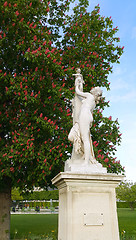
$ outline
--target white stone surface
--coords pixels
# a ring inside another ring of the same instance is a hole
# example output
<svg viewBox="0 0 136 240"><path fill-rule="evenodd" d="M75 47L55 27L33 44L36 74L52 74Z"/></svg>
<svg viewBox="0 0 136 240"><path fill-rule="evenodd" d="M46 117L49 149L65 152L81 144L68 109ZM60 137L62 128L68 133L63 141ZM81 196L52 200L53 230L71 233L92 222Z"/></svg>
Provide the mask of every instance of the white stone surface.
<svg viewBox="0 0 136 240"><path fill-rule="evenodd" d="M59 191L59 223L58 240L119 240L118 221L117 217L115 188L123 178L123 175L109 174L103 174L95 173L91 174L71 173L65 172L57 175L51 182L58 187Z"/></svg>
<svg viewBox="0 0 136 240"><path fill-rule="evenodd" d="M76 74L72 74L75 76L75 96L72 100L73 120L73 126L70 131L68 138L73 144L73 148L71 160L75 165L74 161L79 159L82 163L89 164L89 163L93 164L93 165L97 163L95 159L93 148L92 140L90 132L90 129L92 125L93 121L93 112L96 106L99 102L102 96L102 91L100 87L96 87L92 88L90 92L83 92L83 84L84 82L82 74L80 69L76 69ZM71 172L73 168L71 166Z"/></svg>
<svg viewBox="0 0 136 240"><path fill-rule="evenodd" d="M95 164L87 163L80 161L76 161L72 162L71 159L69 161L68 159L65 163L64 171L66 172L81 173L91 173L89 174L94 173L107 173L107 168L102 167L102 165L95 160Z"/></svg>

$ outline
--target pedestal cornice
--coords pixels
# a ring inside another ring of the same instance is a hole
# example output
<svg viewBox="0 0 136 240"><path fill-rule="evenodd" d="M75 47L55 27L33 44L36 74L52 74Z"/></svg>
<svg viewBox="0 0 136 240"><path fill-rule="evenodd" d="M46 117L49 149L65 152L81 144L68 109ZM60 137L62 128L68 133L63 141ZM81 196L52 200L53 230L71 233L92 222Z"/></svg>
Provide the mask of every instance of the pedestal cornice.
<svg viewBox="0 0 136 240"><path fill-rule="evenodd" d="M52 180L52 184L56 185L59 188L60 185L64 184L64 185L69 182L80 182L80 183L96 182L96 183L100 182L104 184L104 183L113 184L113 183L118 185L124 178L125 177L124 175L120 175L109 173L102 174L98 173L98 174L96 173L88 174L68 172L60 172L59 174L55 176Z"/></svg>

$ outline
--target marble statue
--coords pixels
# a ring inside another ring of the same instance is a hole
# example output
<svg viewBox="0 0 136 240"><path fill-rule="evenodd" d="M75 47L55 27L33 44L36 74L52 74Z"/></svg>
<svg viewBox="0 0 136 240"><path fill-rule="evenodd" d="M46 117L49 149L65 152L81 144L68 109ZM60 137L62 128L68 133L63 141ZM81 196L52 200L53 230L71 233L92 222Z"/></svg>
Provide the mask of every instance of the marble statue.
<svg viewBox="0 0 136 240"><path fill-rule="evenodd" d="M102 97L102 91L100 87L96 87L92 88L90 92L83 92L83 86L84 82L83 77L81 73L81 70L79 68L76 70L76 74L72 74L75 76L75 96L73 100L72 98L72 103L73 115L72 113L73 121L73 126L69 133L68 138L73 144L73 148L72 155L71 159L66 161L65 168L65 170L68 170L68 165L73 164L78 164L91 167L89 166L96 164L98 168L102 168L102 165L97 162L95 158L93 148L91 136L90 131L93 121L93 111L101 99Z"/></svg>

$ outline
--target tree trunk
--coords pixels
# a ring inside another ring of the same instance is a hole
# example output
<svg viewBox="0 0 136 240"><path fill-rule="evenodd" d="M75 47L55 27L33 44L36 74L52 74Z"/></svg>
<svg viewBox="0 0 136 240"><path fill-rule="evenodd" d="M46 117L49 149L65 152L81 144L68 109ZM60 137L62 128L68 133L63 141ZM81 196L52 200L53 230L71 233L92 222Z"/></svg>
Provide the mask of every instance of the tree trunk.
<svg viewBox="0 0 136 240"><path fill-rule="evenodd" d="M130 202L130 207L133 212L134 210L134 202Z"/></svg>
<svg viewBox="0 0 136 240"><path fill-rule="evenodd" d="M11 191L10 187L6 188L6 189L2 191L1 189L0 192L0 239L5 240L9 240L10 238L10 215L11 199Z"/></svg>

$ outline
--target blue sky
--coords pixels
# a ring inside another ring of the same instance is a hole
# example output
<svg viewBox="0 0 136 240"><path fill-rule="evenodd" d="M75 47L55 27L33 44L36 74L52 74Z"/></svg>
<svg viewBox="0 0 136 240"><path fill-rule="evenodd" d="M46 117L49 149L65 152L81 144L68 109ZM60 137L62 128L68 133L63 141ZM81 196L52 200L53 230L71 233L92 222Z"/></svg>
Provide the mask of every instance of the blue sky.
<svg viewBox="0 0 136 240"><path fill-rule="evenodd" d="M95 5L100 5L100 14L107 17L108 16L113 18L114 27L118 26L119 30L117 35L120 37L121 41L120 45L125 47L124 49L124 53L120 59L120 64L114 64L113 73L109 76L109 80L111 83L111 91L103 91L103 95L107 97L105 98L110 101L110 108L105 110L104 114L108 116L112 116L114 120L118 118L120 125L120 130L122 134L122 141L121 146L117 148L116 157L120 160L122 165L125 166L126 174L126 179L131 181L136 182L136 62L135 58L136 54L136 0L130 0L132 1L124 0L90 0L90 4L89 9L91 12Z"/></svg>

